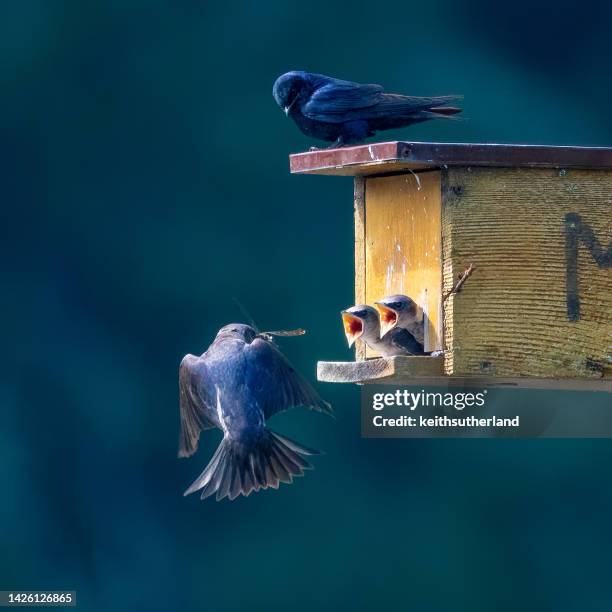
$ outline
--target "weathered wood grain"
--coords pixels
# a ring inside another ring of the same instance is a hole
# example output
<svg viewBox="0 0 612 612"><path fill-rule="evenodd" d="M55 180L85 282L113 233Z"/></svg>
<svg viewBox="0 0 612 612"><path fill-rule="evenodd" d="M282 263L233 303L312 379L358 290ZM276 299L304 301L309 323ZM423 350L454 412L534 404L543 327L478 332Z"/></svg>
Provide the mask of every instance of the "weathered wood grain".
<svg viewBox="0 0 612 612"><path fill-rule="evenodd" d="M351 382L366 383L370 381L387 384L396 384L397 380L409 381L416 377L440 377L443 372L443 357L417 357L399 356L397 357L368 359L364 361L352 362L330 362L320 361L317 365L317 380L325 382Z"/></svg>
<svg viewBox="0 0 612 612"><path fill-rule="evenodd" d="M461 262L456 262L452 256L453 222L453 216L450 212L456 196L460 193L461 186L449 183L449 170L444 168L441 172L441 249L442 271L442 295L449 295L449 299L443 300L443 347L445 351L444 370L446 375L451 375L454 370L454 351L448 349L453 347L454 329L454 299L451 295L452 289L459 277Z"/></svg>
<svg viewBox="0 0 612 612"><path fill-rule="evenodd" d="M389 173L411 169L438 168L446 166L530 167L589 168L612 168L612 147L590 147L464 143L439 143L401 142L386 142L294 154L290 156L290 169L292 173L305 173L353 176Z"/></svg>
<svg viewBox="0 0 612 612"><path fill-rule="evenodd" d="M370 304L386 296L394 294L405 294L413 298L426 311L425 342L425 351L442 349L441 284L441 199L439 170L365 179L365 216L365 301ZM376 355L368 349L368 356Z"/></svg>
<svg viewBox="0 0 612 612"><path fill-rule="evenodd" d="M612 171L533 169L449 168L442 177L442 231L443 289L446 293L469 262L477 268L459 292L445 301L446 373L455 376L479 374L496 377L527 376L531 377L596 379L610 376L612 328L612 269L597 263L583 243L577 246L578 292L580 307L579 321L568 318L567 254L566 250L567 214L576 213L600 243L600 264L612 239Z"/></svg>
<svg viewBox="0 0 612 612"><path fill-rule="evenodd" d="M355 304L361 304L366 302L366 296L365 231L366 224L365 217L365 179L362 177L355 177L354 182L354 233L355 231L354 246L355 276ZM362 342L358 341L355 345L356 360L364 360L366 357L366 347Z"/></svg>

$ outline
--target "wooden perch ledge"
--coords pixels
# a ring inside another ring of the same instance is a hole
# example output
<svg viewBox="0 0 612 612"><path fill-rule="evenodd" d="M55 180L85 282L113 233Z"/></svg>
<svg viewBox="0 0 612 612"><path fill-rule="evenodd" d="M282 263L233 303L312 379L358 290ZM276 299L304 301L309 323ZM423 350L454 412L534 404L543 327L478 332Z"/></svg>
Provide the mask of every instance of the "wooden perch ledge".
<svg viewBox="0 0 612 612"><path fill-rule="evenodd" d="M465 387L478 388L521 388L612 392L612 379L576 379L478 376L444 376L443 369L444 357L426 357L399 356L388 358L379 358L350 362L330 362L320 361L317 365L317 379L322 382L343 383L374 384L400 386Z"/></svg>
<svg viewBox="0 0 612 612"><path fill-rule="evenodd" d="M377 358L352 362L328 362L320 361L317 365L317 379L326 382L379 382L383 384L388 382L384 379L400 376L415 377L434 377L443 375L443 357L418 357L399 356L388 358Z"/></svg>

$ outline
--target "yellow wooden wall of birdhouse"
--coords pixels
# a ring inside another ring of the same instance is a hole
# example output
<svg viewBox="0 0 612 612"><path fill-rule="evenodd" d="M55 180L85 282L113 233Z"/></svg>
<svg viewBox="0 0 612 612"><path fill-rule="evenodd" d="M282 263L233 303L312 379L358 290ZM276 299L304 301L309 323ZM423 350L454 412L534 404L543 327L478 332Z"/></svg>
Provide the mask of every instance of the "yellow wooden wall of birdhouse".
<svg viewBox="0 0 612 612"><path fill-rule="evenodd" d="M412 297L425 310L425 351L443 350L443 373L452 377L526 377L542 379L603 379L612 377L612 149L561 147L526 147L507 145L455 145L419 143L385 143L328 152L317 152L292 156L292 171L355 176L355 303L371 303L389 294L402 293ZM358 360L377 356L362 346L356 350ZM471 272L456 289L459 280L469 267Z"/></svg>

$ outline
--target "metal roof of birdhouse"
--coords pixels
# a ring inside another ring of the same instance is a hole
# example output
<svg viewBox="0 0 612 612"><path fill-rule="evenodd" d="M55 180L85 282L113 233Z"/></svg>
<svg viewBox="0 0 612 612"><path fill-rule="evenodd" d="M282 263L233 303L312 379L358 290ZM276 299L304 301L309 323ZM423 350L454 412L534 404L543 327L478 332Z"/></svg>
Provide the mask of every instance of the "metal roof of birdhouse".
<svg viewBox="0 0 612 612"><path fill-rule="evenodd" d="M379 174L411 169L438 168L448 166L521 167L580 168L587 169L612 168L612 147L551 146L541 145L454 143L431 143L395 141L362 145L337 149L317 150L290 155L290 171L296 174L320 174L349 176Z"/></svg>

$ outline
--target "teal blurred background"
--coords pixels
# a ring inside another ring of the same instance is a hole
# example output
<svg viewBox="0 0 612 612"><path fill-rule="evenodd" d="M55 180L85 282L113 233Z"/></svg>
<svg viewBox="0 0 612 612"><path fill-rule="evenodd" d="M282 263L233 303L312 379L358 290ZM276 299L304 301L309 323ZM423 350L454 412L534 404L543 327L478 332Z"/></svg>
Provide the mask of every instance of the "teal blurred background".
<svg viewBox="0 0 612 612"><path fill-rule="evenodd" d="M314 380L316 360L349 357L337 315L353 296L351 180L342 178L289 176L287 155L311 145L272 102L271 83L284 70L308 69L418 95L464 93L467 121L430 123L388 135L394 139L611 145L611 3L448 1L410 2L193 2L53 2L22 0L0 4L3 348L0 387L0 589L77 589L81 610L208 610L212 611L363 610L612 610L610 581L612 444L604 440L364 440L359 437L358 388L318 384L318 390L336 406L337 421L300 410L279 416L272 427L328 454L315 459L317 469L291 486L222 504L181 495L208 461L220 437L207 432L195 458L176 460L178 427L177 366L185 352L202 353L221 325L242 318L230 298L239 297L263 328L306 327L310 334L281 344L296 366ZM508 391L503 401L557 402L561 393L516 394Z"/></svg>

